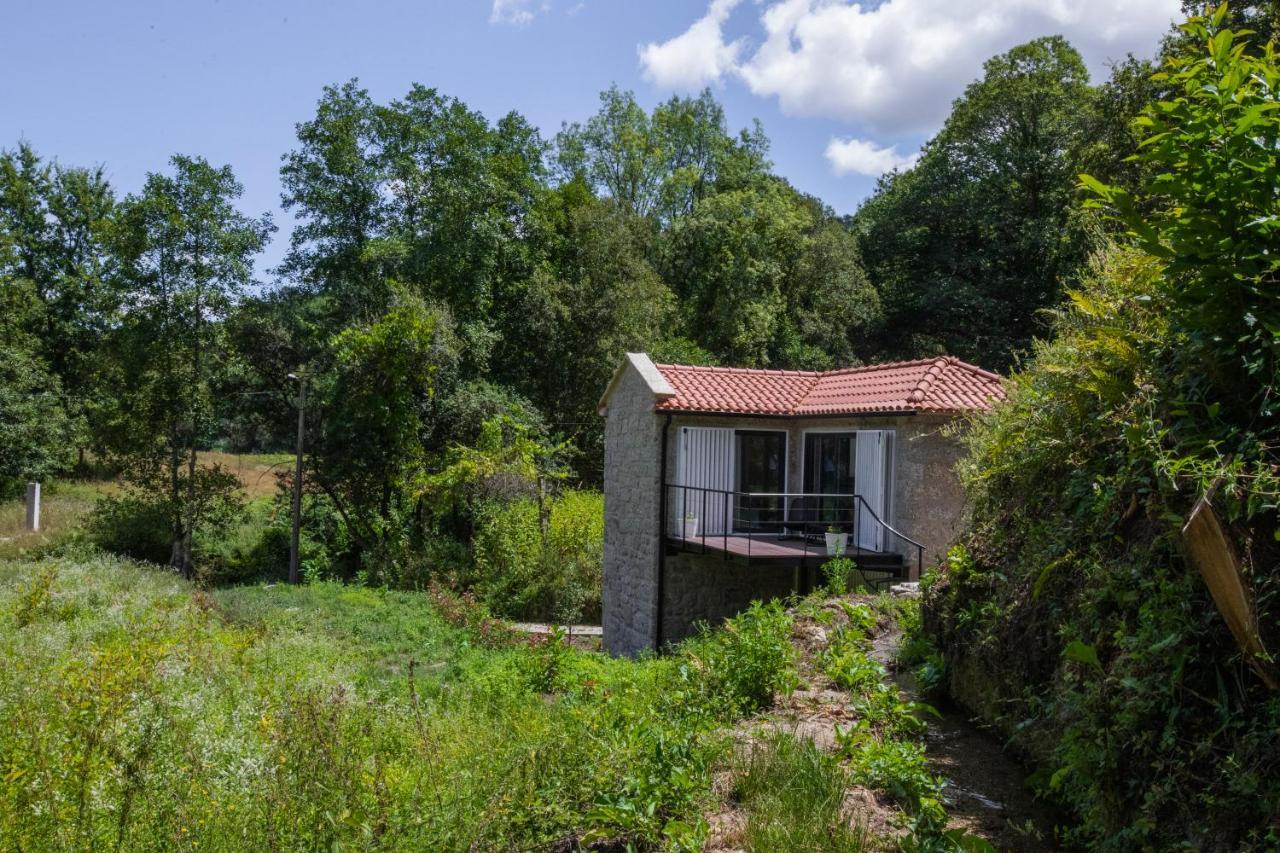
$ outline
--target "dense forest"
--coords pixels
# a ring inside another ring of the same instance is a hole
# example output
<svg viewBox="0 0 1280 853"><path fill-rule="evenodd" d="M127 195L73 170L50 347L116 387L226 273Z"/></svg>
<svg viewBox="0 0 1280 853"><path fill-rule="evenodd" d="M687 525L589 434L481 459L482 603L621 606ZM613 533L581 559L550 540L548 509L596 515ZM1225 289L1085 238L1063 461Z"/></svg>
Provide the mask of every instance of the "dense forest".
<svg viewBox="0 0 1280 853"><path fill-rule="evenodd" d="M1003 732L1036 767L1035 785L1072 815L1069 843L1100 849L1236 849L1280 844L1276 695L1258 675L1275 665L1238 649L1178 543L1178 529L1199 497L1211 495L1242 555L1266 647L1277 649L1280 319L1276 309L1280 112L1274 5L1223 7L1165 36L1154 61L1126 58L1095 82L1069 42L1047 35L990 59L911 168L886 174L856 213L842 217L774 172L763 127L730 128L712 91L643 108L630 92L606 89L596 113L548 138L515 112L494 120L425 85L380 104L354 80L325 89L281 163L282 204L298 221L288 238L238 203L243 190L230 168L180 153L123 196L98 168L65 164L26 141L0 154L0 482L10 495L26 480L108 471L127 487L97 503L84 534L100 548L164 564L208 586L282 577L289 550L287 465L275 499L247 508L233 476L199 454L291 450L301 404L306 424L302 548L304 576L405 589L466 589L503 617L597 619L602 528L600 392L625 351L644 350L660 361L815 369L948 353L1009 375L1010 401L966 433L970 454L961 467L973 515L961 541L925 584L925 631L937 646L934 679ZM289 241L278 269L256 265L270 239Z"/></svg>

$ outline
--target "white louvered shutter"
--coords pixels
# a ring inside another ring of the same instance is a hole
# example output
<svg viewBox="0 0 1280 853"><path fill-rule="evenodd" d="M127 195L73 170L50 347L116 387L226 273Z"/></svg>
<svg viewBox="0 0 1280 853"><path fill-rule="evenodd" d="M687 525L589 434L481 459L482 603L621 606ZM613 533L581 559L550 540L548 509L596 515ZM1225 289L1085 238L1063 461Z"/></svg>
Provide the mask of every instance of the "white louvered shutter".
<svg viewBox="0 0 1280 853"><path fill-rule="evenodd" d="M681 427L678 485L692 487L688 489L672 488L669 494L673 535L680 535L682 521L689 512L699 519L699 534L720 535L725 532L726 512L731 505L727 495L699 490L708 489L728 492L733 489L733 464L734 430L725 428Z"/></svg>
<svg viewBox="0 0 1280 853"><path fill-rule="evenodd" d="M876 517L887 523L886 510L888 433L882 430L864 430L856 433L855 490L865 500L866 506L859 505L859 517L857 527L859 548L878 551L883 550L884 530Z"/></svg>

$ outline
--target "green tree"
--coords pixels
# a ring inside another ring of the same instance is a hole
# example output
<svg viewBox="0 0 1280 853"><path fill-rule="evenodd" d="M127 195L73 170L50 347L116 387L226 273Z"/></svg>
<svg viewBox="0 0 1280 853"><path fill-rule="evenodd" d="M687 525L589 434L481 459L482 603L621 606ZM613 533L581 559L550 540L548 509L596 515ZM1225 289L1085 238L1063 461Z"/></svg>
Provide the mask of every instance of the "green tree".
<svg viewBox="0 0 1280 853"><path fill-rule="evenodd" d="M569 437L583 453L581 473L592 478L599 476L603 459L602 422L595 410L599 395L626 352L649 350L675 319L673 296L644 256L651 237L649 224L611 199L597 200L581 182L572 182L542 195L530 219L532 249L543 261L508 304L501 306L503 335L493 363L495 378L523 391L546 414L559 435Z"/></svg>
<svg viewBox="0 0 1280 853"><path fill-rule="evenodd" d="M1229 450L1218 445L1214 424L1184 425L1184 442L1199 434L1203 452L1215 457L1224 451L1237 453L1236 464L1258 452L1252 437L1280 434L1275 386L1280 370L1280 313L1276 283L1280 274L1280 164L1275 153L1280 143L1280 67L1273 44L1258 52L1247 37L1229 27L1228 6L1222 5L1208 18L1194 18L1181 28L1183 51L1169 58L1156 80L1172 94L1148 108L1135 124L1143 140L1138 157L1151 175L1137 194L1086 175L1083 179L1095 202L1126 228L1131 241L1161 262L1171 283L1166 303L1174 326L1186 336L1175 357L1182 373L1185 399L1213 413L1211 420L1231 423L1242 429L1243 446Z"/></svg>
<svg viewBox="0 0 1280 853"><path fill-rule="evenodd" d="M615 85L600 95L601 107L585 124L567 124L556 138L556 160L563 181L581 178L638 216L653 216L665 222L687 213L718 184L739 183L766 172L768 142L758 122L734 136L729 135L723 109L708 89L696 97L673 97L647 114L631 92L623 92Z"/></svg>
<svg viewBox="0 0 1280 853"><path fill-rule="evenodd" d="M32 353L56 376L62 391L61 400L70 418L83 425L86 418L92 421L101 404L100 379L96 367L105 335L116 319L119 300L108 275L104 238L115 208L115 197L101 167L93 169L73 168L43 161L30 145L23 143L14 150L0 153L0 240L8 249L0 252L0 281L7 287L16 287L19 280L27 281L37 301L34 310L25 314L24 327L32 336ZM82 427L71 440L82 447L90 435Z"/></svg>
<svg viewBox="0 0 1280 853"><path fill-rule="evenodd" d="M938 135L928 143L916 167L881 178L876 193L854 216L868 272L880 291L886 311L883 344L887 354L908 357L948 352L997 368L1007 367L1040 328L1037 311L1058 302L1065 282L1077 272L1091 247L1088 225L1074 214L1075 178L1096 98L1080 55L1061 37L1048 37L1025 44L986 62L983 79L969 86Z"/></svg>
<svg viewBox="0 0 1280 853"><path fill-rule="evenodd" d="M68 467L72 461L75 433L63 403L63 392L57 377L29 350L8 342L0 344L0 493L11 494L24 480L42 480Z"/></svg>
<svg viewBox="0 0 1280 853"><path fill-rule="evenodd" d="M121 284L130 301L116 338L117 407L114 413L113 450L127 462L134 482L151 489L164 488L172 537L171 565L189 578L193 573L193 538L211 499L200 491L201 484L223 482L220 478L200 475L196 455L212 423L211 387L227 358L223 321L252 277L254 256L261 250L273 228L268 217L253 220L234 207L243 190L228 167L215 168L202 159L178 156L171 158L172 174L149 173L142 192L123 201L113 237Z"/></svg>
<svg viewBox="0 0 1280 853"><path fill-rule="evenodd" d="M394 281L428 299L447 303L479 370L495 338L490 311L503 290L529 273L520 236L524 218L543 180L544 144L533 127L513 113L493 125L460 101L416 84L404 98L381 106L353 81L326 89L313 120L298 125L299 148L285 156L283 204L300 218L282 272L310 292L329 297L331 333L353 320L369 320L385 312L394 298L389 282Z"/></svg>
<svg viewBox="0 0 1280 853"><path fill-rule="evenodd" d="M862 269L856 242L829 210L815 200L802 196L779 179L767 178L744 187L714 193L699 201L691 214L675 220L663 236L661 268L680 299L684 327L698 344L728 363L760 367L823 368L855 362L858 343L874 329L879 319L879 302Z"/></svg>
<svg viewBox="0 0 1280 853"><path fill-rule="evenodd" d="M336 335L331 344L332 366L327 372L310 374L316 403L309 433L311 477L341 515L356 550L357 562L373 554L378 558L362 563L372 571L393 572L403 561L407 544L419 540L428 523L416 490L433 457L433 435L439 421L439 396L454 383L462 349L447 310L412 293L398 292L386 313L369 321L355 324Z"/></svg>

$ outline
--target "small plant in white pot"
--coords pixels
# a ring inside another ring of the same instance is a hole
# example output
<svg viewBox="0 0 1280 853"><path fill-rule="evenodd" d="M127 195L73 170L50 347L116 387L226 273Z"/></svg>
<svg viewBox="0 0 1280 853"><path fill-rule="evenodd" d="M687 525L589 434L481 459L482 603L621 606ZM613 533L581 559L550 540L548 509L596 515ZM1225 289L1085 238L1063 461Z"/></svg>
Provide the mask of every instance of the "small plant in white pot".
<svg viewBox="0 0 1280 853"><path fill-rule="evenodd" d="M830 526L827 530L825 536L827 555L835 557L842 556L846 550L848 534L841 531L838 527Z"/></svg>
<svg viewBox="0 0 1280 853"><path fill-rule="evenodd" d="M689 513L684 516L683 523L683 538L688 539L695 539L698 535L698 527L699 521L696 515Z"/></svg>

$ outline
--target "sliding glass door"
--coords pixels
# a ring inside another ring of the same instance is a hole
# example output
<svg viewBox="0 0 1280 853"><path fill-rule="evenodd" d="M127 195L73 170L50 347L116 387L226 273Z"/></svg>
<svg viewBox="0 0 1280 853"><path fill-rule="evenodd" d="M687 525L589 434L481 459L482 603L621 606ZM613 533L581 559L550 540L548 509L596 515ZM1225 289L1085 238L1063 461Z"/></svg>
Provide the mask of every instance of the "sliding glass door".
<svg viewBox="0 0 1280 853"><path fill-rule="evenodd" d="M803 521L807 529L829 525L838 527L850 534L856 533L858 547L880 551L885 543L882 522L888 522L888 503L890 491L892 430L860 430L845 432L808 432L805 436L803 490L808 496L793 502L792 521ZM861 497L861 502L850 496L855 494Z"/></svg>
<svg viewBox="0 0 1280 853"><path fill-rule="evenodd" d="M852 496L855 492L856 432L809 432L805 436L803 491L807 494L793 503L793 513L797 521L803 521L810 532L836 526L849 533L853 533L855 500Z"/></svg>
<svg viewBox="0 0 1280 853"><path fill-rule="evenodd" d="M737 496L734 521L735 530L746 532L780 531L784 516L784 500L780 493L786 491L786 433L773 431L755 431L737 430L736 435L736 492L752 494Z"/></svg>

